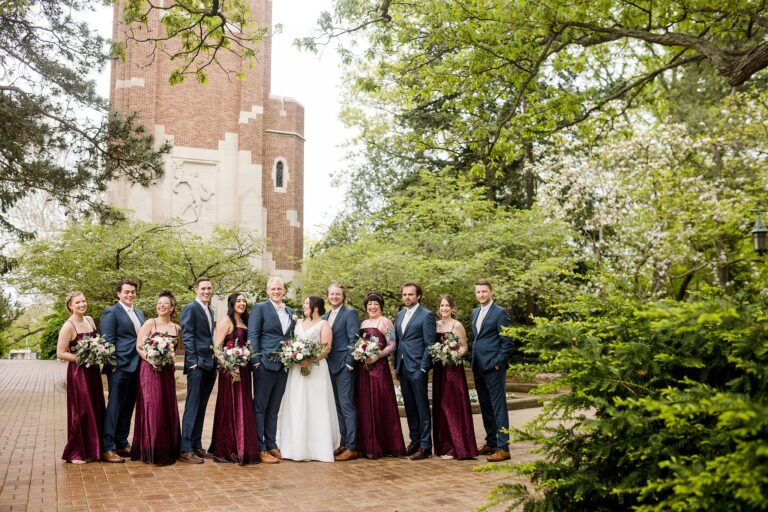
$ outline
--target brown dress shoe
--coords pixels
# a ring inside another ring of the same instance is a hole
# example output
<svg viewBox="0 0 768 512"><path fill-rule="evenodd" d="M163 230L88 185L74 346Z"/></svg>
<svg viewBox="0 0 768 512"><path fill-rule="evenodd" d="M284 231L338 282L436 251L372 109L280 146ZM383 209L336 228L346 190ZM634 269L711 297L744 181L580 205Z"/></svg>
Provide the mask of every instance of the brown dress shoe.
<svg viewBox="0 0 768 512"><path fill-rule="evenodd" d="M346 450L342 447L340 447L333 451L334 458L338 456Z"/></svg>
<svg viewBox="0 0 768 512"><path fill-rule="evenodd" d="M350 450L345 450L337 456L335 456L335 461L345 461L352 460L356 459L360 457L360 453L358 451Z"/></svg>
<svg viewBox="0 0 768 512"><path fill-rule="evenodd" d="M498 462L508 460L510 460L511 456L509 451L502 450L498 450L487 457L487 461L492 462Z"/></svg>
<svg viewBox="0 0 768 512"><path fill-rule="evenodd" d="M102 452L101 456L101 460L106 462L113 463L124 463L125 459L117 454L112 449L108 451Z"/></svg>
<svg viewBox="0 0 768 512"><path fill-rule="evenodd" d="M199 464L204 463L204 459L200 457L193 452L184 452L180 454L179 461L194 464Z"/></svg>
<svg viewBox="0 0 768 512"><path fill-rule="evenodd" d="M259 457L260 462L263 463L271 464L278 463L281 461L280 460L271 455L268 451L261 451Z"/></svg>
<svg viewBox="0 0 768 512"><path fill-rule="evenodd" d="M193 450L195 455L196 455L201 458L206 459L214 459L214 455L210 453L204 449L200 448Z"/></svg>
<svg viewBox="0 0 768 512"><path fill-rule="evenodd" d="M268 453L278 460L282 460L282 456L280 450L276 448L274 448L268 450Z"/></svg>
<svg viewBox="0 0 768 512"><path fill-rule="evenodd" d="M429 458L432 456L431 451L423 448L418 448L418 449L415 453L410 456L410 460L421 460Z"/></svg>
<svg viewBox="0 0 768 512"><path fill-rule="evenodd" d="M131 448L132 447L128 446L127 447L116 449L115 452L118 455L125 458L129 458L131 454Z"/></svg>
<svg viewBox="0 0 768 512"><path fill-rule="evenodd" d="M498 448L487 446L489 445L485 444L478 448L478 454L481 455L490 455L494 453L497 449Z"/></svg>

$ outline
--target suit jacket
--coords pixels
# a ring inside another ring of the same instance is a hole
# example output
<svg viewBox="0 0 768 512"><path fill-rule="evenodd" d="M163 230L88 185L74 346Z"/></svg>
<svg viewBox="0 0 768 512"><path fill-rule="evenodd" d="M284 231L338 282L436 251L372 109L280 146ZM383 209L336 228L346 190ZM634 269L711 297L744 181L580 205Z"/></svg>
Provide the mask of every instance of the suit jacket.
<svg viewBox="0 0 768 512"><path fill-rule="evenodd" d="M214 369L215 363L214 354L211 348L213 344L213 331L210 326L203 306L196 300L183 307L180 317L185 354L184 369L185 375L195 368L209 371ZM207 308L213 320L213 312L209 304Z"/></svg>
<svg viewBox="0 0 768 512"><path fill-rule="evenodd" d="M104 311L100 319L100 331L104 339L115 346L115 353L117 362L116 369L128 372L134 372L138 368L139 356L136 349L137 337L137 332L135 327L124 307L118 302ZM144 314L134 306L134 311L140 323L144 324Z"/></svg>
<svg viewBox="0 0 768 512"><path fill-rule="evenodd" d="M511 338L500 335L500 328L511 326L511 318L508 312L494 302L490 306L481 326L480 332L477 332L476 322L480 311L479 307L474 309L471 316L472 320L471 328L474 340L472 348L471 365L473 370L487 372L497 366L504 367L507 359L512 349L512 343Z"/></svg>
<svg viewBox="0 0 768 512"><path fill-rule="evenodd" d="M286 306L286 311L289 316L289 325L287 331L283 332L280 319L271 300L267 301L255 305L249 316L248 331L248 339L251 344L252 353L251 361L254 366L261 364L268 370L277 371L283 368L281 362L275 360L270 356L277 351L284 340L290 339L294 332L295 322L292 309Z"/></svg>
<svg viewBox="0 0 768 512"><path fill-rule="evenodd" d="M360 325L357 313L354 309L341 305L334 321L332 328L332 347L327 357L330 373L337 373L347 366L354 367L354 360L349 345L353 345L360 329ZM331 312L327 312L322 318L327 321Z"/></svg>
<svg viewBox="0 0 768 512"><path fill-rule="evenodd" d="M419 305L414 312L403 333L402 324L407 309L400 310L396 316L395 326L397 345L397 354L395 368L398 374L403 368L408 372L413 372L421 370L427 371L431 366L431 360L428 354L428 347L436 342L436 319L432 312Z"/></svg>

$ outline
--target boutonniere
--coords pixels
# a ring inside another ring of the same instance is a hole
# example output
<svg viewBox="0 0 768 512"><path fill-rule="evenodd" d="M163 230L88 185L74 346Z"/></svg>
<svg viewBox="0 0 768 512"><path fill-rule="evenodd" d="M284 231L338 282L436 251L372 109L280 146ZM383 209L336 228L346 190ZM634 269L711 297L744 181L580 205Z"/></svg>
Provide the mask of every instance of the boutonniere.
<svg viewBox="0 0 768 512"><path fill-rule="evenodd" d="M293 314L291 318L292 318L292 321L297 322L298 320L298 316L295 314Z"/></svg>

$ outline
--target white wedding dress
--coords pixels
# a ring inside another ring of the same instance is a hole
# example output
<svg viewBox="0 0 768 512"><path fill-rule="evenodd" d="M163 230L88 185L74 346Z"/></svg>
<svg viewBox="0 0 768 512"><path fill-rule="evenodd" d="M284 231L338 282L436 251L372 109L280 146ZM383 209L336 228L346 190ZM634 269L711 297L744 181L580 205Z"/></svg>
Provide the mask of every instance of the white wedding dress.
<svg viewBox="0 0 768 512"><path fill-rule="evenodd" d="M340 434L333 391L327 362L324 358L318 365L312 365L310 376L303 376L300 371L301 367L295 364L289 369L285 393L282 400L278 423L278 445L283 458L294 460L313 460L327 462L334 462L334 450L340 443ZM311 327L305 334L302 321L297 322L295 332L296 337L305 337L319 342L321 326L324 320Z"/></svg>

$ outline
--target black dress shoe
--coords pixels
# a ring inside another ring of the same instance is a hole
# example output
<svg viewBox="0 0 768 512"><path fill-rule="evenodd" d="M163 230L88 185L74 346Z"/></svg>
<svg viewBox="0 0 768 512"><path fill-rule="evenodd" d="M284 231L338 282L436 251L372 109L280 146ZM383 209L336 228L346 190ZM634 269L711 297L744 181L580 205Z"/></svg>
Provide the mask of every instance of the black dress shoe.
<svg viewBox="0 0 768 512"><path fill-rule="evenodd" d="M421 460L429 458L432 456L431 451L431 450L426 449L422 448L418 448L416 452L410 456L410 460Z"/></svg>
<svg viewBox="0 0 768 512"><path fill-rule="evenodd" d="M410 456L416 453L419 449L419 447L415 445L409 445L406 449L405 455L408 456Z"/></svg>
<svg viewBox="0 0 768 512"><path fill-rule="evenodd" d="M184 452L180 454L179 460L183 462L195 464L199 464L204 462L204 459L198 456L193 452Z"/></svg>
<svg viewBox="0 0 768 512"><path fill-rule="evenodd" d="M195 455L196 455L201 458L206 459L214 459L214 455L210 453L204 449L200 448L193 450Z"/></svg>

